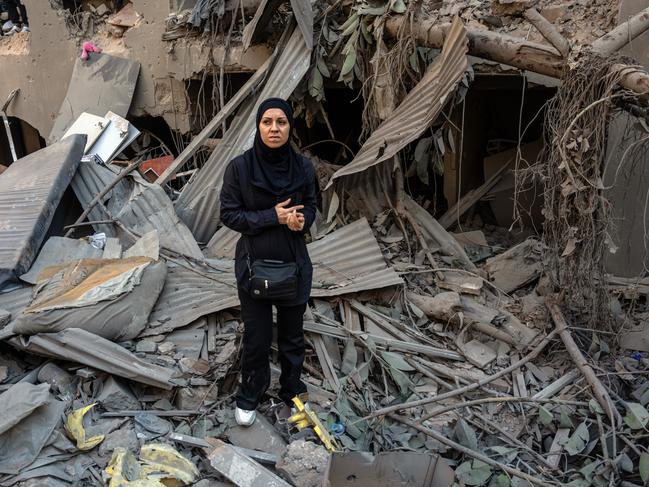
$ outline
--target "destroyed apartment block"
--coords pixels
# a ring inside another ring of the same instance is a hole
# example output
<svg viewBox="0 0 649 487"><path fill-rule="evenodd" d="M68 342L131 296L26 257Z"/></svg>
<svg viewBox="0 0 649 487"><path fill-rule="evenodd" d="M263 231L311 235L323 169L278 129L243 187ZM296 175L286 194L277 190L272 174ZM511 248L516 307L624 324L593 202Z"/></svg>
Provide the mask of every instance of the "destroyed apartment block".
<svg viewBox="0 0 649 487"><path fill-rule="evenodd" d="M649 486L649 280L646 249L649 131L649 3L639 0L422 0L274 1L23 0L30 29L3 29L0 45L0 411L0 486L344 486L348 485L469 486ZM239 388L244 329L234 268L235 249L241 235L221 223L219 201L228 162L254 144L257 105L270 96L288 100L295 112L294 146L314 163L318 192L317 217L305 237L313 267L312 290L304 317L305 355L302 378L308 388L308 407L297 397L292 410L280 400L278 345L272 342L270 387L250 428L236 424L234 395ZM0 2L1 27L15 15Z"/></svg>

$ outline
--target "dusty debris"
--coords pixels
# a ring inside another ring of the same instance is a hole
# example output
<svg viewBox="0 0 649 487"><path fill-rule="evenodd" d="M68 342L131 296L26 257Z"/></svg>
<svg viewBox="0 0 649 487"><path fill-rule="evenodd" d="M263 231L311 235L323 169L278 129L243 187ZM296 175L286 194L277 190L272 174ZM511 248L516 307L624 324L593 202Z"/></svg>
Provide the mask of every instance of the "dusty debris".
<svg viewBox="0 0 649 487"><path fill-rule="evenodd" d="M641 14L606 37L612 9L594 1L556 5L548 1L347 2L343 5L292 1L290 9L270 0L234 8L231 2L182 3L159 30L149 6L127 2L119 13L100 2L77 17L83 30L104 29L85 40L123 58L92 52L88 61L77 60L52 136L67 139L9 165L0 180L0 232L19 243L6 249L5 277L0 284L0 402L6 412L0 425L0 484L5 485L296 485L398 484L419 485L618 485L647 483L646 438L640 434L649 425L646 346L643 339L648 284L640 279L598 276L592 281L612 298L601 301L625 327L619 337L588 327L569 301L544 302L542 295L556 300L539 238L526 240L504 227L537 221L511 212L514 198L541 196L539 179L525 186L515 177L528 171L542 145L562 180L555 188L573 219L559 254L565 260L582 250L577 228L587 227L578 194L600 197L601 180L582 180L580 170L595 162L588 122L596 108L600 129L608 122L608 111L631 111L641 132L647 109L640 92L647 74L622 57L597 64L609 98L582 92L589 104L547 119L561 132L539 143L543 124L525 126L529 111L540 111L561 81L560 100L573 99L587 56L583 39L601 38L591 48L607 54L647 29ZM231 259L239 235L221 226L216 206L224 167L235 154L252 143L255 101L266 96L292 96L300 144L313 152L322 199L316 224L308 231L308 250L314 266L313 291L305 317L306 345L303 378L309 392L309 409L298 401L292 416L277 398L279 367L273 358L271 386L252 428L235 427L232 411L237 386L243 327ZM152 84L148 66L128 57L126 44L137 43L142 29L165 45L169 57L197 56L193 39L200 39L215 61L209 80L199 64L190 63L191 81L180 72ZM488 83L496 101L499 84L523 84L520 108L496 107L491 117L517 120L503 139L492 119L482 132L473 127L470 90ZM162 137L150 128L164 121L143 118L144 89L172 99L164 120L196 114L193 141L172 130ZM251 56L259 39L277 48L245 82L226 73L226 58L239 56L241 36ZM34 101L26 96L10 106L18 111ZM468 147L480 164L466 166ZM560 222L546 211L544 225ZM488 69L504 75L479 79ZM53 215L59 201L65 218ZM593 26L587 35L574 26Z"/></svg>
<svg viewBox="0 0 649 487"><path fill-rule="evenodd" d="M329 459L330 454L323 446L304 440L297 440L288 445L287 449L280 458L276 466L278 473L295 485L307 487L318 487L322 486Z"/></svg>

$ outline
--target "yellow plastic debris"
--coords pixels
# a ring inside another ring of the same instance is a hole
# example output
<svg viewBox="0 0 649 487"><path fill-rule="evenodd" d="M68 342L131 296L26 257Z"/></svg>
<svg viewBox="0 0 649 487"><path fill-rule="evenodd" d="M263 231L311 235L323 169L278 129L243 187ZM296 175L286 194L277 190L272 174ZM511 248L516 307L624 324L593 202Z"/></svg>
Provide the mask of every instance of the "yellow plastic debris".
<svg viewBox="0 0 649 487"><path fill-rule="evenodd" d="M152 444L143 445L140 452L140 460L145 463L142 467L143 474L148 478L157 478L164 479L163 483L168 486L174 485L168 481L175 480L180 482L178 485L182 486L194 483L199 475L197 467L190 461L169 445L160 443L150 443Z"/></svg>
<svg viewBox="0 0 649 487"><path fill-rule="evenodd" d="M105 471L110 478L109 487L180 487L195 483L199 475L198 469L170 445L153 443L141 447L139 462L131 452L121 448L115 448L110 462Z"/></svg>
<svg viewBox="0 0 649 487"><path fill-rule="evenodd" d="M104 440L104 435L100 435L89 438L86 438L86 433L83 424L83 419L86 413L96 405L96 403L91 404L91 405L75 410L68 416L65 427L69 435L76 441L77 447L80 450L90 450L96 446Z"/></svg>
<svg viewBox="0 0 649 487"><path fill-rule="evenodd" d="M295 425L299 431L307 427L312 427L314 431L318 436L324 445L330 452L334 452L340 449L340 446L335 438L332 437L324 427L317 416L315 412L305 408L304 404L298 396L297 396L292 399L296 409L298 411L287 420Z"/></svg>

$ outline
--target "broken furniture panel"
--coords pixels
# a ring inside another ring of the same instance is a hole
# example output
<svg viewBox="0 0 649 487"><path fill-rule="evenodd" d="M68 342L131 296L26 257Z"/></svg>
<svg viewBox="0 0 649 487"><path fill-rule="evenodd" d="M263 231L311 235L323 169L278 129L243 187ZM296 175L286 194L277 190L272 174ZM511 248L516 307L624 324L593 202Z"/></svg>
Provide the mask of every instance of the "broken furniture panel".
<svg viewBox="0 0 649 487"><path fill-rule="evenodd" d="M10 166L0 177L0 286L7 281L15 280L29 269L47 233L55 211L78 166L82 156L85 140L84 136L74 136L26 156Z"/></svg>

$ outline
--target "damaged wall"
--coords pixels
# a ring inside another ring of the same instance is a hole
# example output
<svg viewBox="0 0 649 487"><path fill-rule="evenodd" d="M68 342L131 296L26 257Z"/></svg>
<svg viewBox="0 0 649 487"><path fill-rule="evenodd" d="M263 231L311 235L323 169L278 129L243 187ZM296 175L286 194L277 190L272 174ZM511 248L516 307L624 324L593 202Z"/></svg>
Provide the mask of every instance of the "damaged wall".
<svg viewBox="0 0 649 487"><path fill-rule="evenodd" d="M4 101L13 89L20 88L20 92L8 109L8 114L22 119L37 129L43 137L49 134L66 92L76 57L81 54L80 44L84 41L91 41L105 53L138 61L141 65L140 75L130 112L132 116L162 116L171 128L184 133L190 130L190 116L184 81L198 75L210 66L210 57L218 63L223 57L223 48L219 46L212 49L207 48L201 38L186 38L173 41L162 41L161 37L165 29L165 21L170 12L168 2L133 0L133 7L141 17L134 27L128 28L121 38L112 35L100 26L91 39L75 39L70 35L61 11L54 10L48 2L40 0L24 0L32 28L31 34L22 33L9 37L0 37L0 63L3 75L0 79L0 100ZM248 72L256 70L270 54L266 46L253 46L246 53L234 46L226 62L226 71L231 72Z"/></svg>

